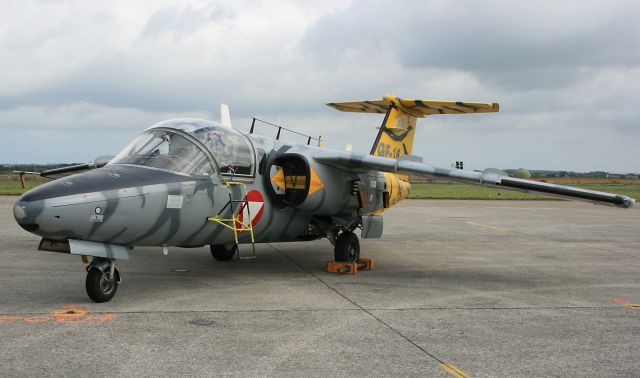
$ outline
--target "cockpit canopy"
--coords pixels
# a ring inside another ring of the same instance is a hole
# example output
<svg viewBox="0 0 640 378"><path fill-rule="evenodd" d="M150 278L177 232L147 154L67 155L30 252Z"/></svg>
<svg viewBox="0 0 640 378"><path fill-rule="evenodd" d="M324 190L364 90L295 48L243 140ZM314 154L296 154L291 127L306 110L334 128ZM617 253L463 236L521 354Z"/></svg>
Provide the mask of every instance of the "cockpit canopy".
<svg viewBox="0 0 640 378"><path fill-rule="evenodd" d="M214 157L214 163L221 174L229 174L250 176L254 174L254 167L255 157L253 148L248 138L236 130L208 121L193 119L176 119L159 123L149 128L139 136L114 158L108 164L129 164L146 166L195 175L211 175L214 171L210 156Z"/></svg>

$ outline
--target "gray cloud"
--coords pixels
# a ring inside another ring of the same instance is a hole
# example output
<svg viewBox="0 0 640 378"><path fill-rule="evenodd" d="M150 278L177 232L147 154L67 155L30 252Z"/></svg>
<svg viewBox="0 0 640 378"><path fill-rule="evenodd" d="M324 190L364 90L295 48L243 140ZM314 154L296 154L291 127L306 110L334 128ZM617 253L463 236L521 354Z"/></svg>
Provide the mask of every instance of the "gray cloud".
<svg viewBox="0 0 640 378"><path fill-rule="evenodd" d="M527 88L545 86L557 87L575 81L578 67L622 66L635 68L640 62L640 25L636 21L639 14L637 4L631 1L616 2L615 6L608 2L556 2L552 1L524 2L501 1L480 3L472 1L434 1L416 2L408 1L395 1L392 7L385 1L355 1L349 9L326 16L317 22L301 43L305 49L317 55L334 57L358 51L374 51L379 54L395 54L404 67L411 68L427 67L457 69L472 72L497 84L511 88Z"/></svg>
<svg viewBox="0 0 640 378"><path fill-rule="evenodd" d="M630 0L611 3L603 1L514 3L506 1L470 2L428 1L424 2L340 1L303 4L295 1L222 3L206 1L182 2L167 0L147 3L110 2L95 4L68 2L59 4L11 2L0 16L0 45L4 46L0 69L4 85L0 89L0 129L4 134L0 161L80 161L93 159L97 143L105 154L115 153L136 133L159 120L188 115L216 119L219 102L229 103L234 123L245 129L254 115L312 134L323 134L329 147L343 148L349 142L359 151L368 151L382 117L340 113L323 106L328 101L376 99L392 91L400 97L501 102L501 114L427 118L419 126L414 152L439 165L464 158L470 168L517 167L587 170L640 171L635 155L640 136L637 94L640 89L640 29L636 21L640 7Z"/></svg>
<svg viewBox="0 0 640 378"><path fill-rule="evenodd" d="M160 9L154 12L150 19L149 19L141 33L141 37L155 39L161 37L166 34L171 34L176 40L187 36L207 26L212 23L225 21L233 18L233 14L230 10L218 5L214 3L210 3L200 7L196 7L190 4L185 7L175 6Z"/></svg>

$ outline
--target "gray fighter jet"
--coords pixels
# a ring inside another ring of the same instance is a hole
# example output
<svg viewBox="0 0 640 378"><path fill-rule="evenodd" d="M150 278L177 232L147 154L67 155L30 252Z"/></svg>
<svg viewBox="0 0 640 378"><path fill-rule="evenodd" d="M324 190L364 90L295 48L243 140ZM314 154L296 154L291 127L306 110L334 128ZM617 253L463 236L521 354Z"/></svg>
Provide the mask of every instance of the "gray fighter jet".
<svg viewBox="0 0 640 378"><path fill-rule="evenodd" d="M325 149L311 144L313 138L309 137L306 144L288 144L280 140L281 127L275 139L257 135L252 124L249 134L233 129L225 106L221 123L195 119L177 119L165 121L148 128L113 158L104 158L92 163L44 172L43 176L59 178L26 192L14 205L14 217L22 228L42 238L38 250L80 255L87 265L86 292L95 303L109 301L116 292L121 276L115 264L117 259L127 259L134 246L182 247L198 247L209 245L213 259L227 261L238 255L238 244L298 241L326 238L334 245L334 259L341 262L357 262L360 254L359 240L354 231L360 227L362 238L380 238L383 232L383 212L406 197L410 190L407 175L430 177L506 190L540 193L625 208L633 206L635 200L625 196L514 178L494 169L481 172L436 167L422 162L422 158L411 155L417 119L430 115L498 112L498 104L401 99L393 96L387 96L380 100L327 104L341 111L379 113L385 116L370 154Z"/></svg>

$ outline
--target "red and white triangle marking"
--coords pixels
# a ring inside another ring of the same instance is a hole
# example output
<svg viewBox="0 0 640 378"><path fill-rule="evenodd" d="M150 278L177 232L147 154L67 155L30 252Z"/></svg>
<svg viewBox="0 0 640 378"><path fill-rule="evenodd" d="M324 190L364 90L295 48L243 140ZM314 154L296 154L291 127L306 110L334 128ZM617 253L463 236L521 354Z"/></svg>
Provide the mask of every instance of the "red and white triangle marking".
<svg viewBox="0 0 640 378"><path fill-rule="evenodd" d="M264 199L260 192L256 190L250 190L245 198L247 201L247 206L242 206L238 211L238 217L241 222L246 223L245 219L250 219L251 225L255 226L260 220L264 211Z"/></svg>

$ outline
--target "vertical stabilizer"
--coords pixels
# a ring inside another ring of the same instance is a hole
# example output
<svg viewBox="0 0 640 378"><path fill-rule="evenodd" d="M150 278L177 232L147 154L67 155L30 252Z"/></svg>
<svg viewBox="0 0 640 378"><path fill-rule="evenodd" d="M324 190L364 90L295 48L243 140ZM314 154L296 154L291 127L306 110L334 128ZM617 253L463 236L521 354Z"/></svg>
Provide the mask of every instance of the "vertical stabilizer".
<svg viewBox="0 0 640 378"><path fill-rule="evenodd" d="M397 159L398 157L411 154L413 144L417 118L400 110L394 106L389 106L386 115L370 152L371 155Z"/></svg>
<svg viewBox="0 0 640 378"><path fill-rule="evenodd" d="M499 105L495 103L485 103L448 101L401 99L395 96L385 96L382 100L330 103L326 105L341 111L350 112L373 113L386 114L370 153L372 155L396 159L404 155L411 155L417 118L423 118L429 115L444 114L485 113L499 111Z"/></svg>

